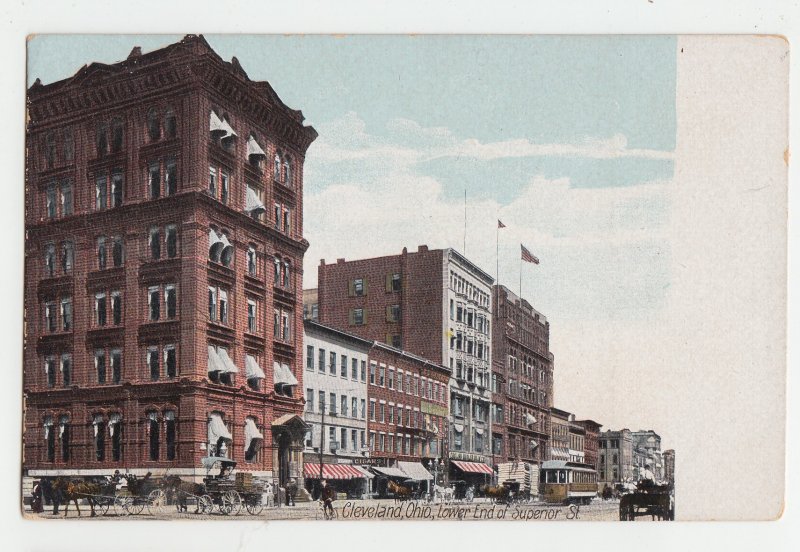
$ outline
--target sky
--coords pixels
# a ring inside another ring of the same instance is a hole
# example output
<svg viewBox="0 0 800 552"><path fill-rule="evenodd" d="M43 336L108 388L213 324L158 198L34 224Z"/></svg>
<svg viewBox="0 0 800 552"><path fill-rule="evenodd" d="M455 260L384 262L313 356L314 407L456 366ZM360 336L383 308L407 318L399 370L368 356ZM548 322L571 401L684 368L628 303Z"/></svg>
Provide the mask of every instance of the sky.
<svg viewBox="0 0 800 552"><path fill-rule="evenodd" d="M659 413L631 412L617 404L587 412L582 406L583 387L637 372L637 366L621 360L619 339L636 335L662 318L671 282L670 224L676 142L676 38L667 36L279 36L205 35L209 43L225 60L235 55L252 80L268 80L285 103L303 113L320 134L306 157L304 232L311 245L306 255L304 285L315 288L319 260L353 259L399 253L403 247L454 247L528 301L551 322L551 347L556 359L556 405L611 427L657 428ZM178 40L179 36L40 35L29 40L29 84L39 77L44 84L70 76L88 61L114 62L124 59L135 44L146 52ZM520 243L540 258L542 264L521 266ZM497 231L498 219L507 227Z"/></svg>

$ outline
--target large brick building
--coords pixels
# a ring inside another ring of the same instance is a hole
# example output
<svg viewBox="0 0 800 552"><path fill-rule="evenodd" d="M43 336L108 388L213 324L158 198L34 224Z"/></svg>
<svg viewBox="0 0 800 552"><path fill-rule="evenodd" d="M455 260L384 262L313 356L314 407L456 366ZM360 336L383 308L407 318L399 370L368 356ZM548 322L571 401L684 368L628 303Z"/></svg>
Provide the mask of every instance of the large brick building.
<svg viewBox="0 0 800 552"><path fill-rule="evenodd" d="M493 342L494 346L492 382L492 457L496 463L519 460L539 464L549 458L550 438L550 411L553 401L553 356L549 349L549 323L545 317L534 309L526 300L520 298L503 285L494 285L493 290Z"/></svg>
<svg viewBox="0 0 800 552"><path fill-rule="evenodd" d="M482 481L491 473L491 424L489 416L491 401L491 307L493 278L453 249L432 250L423 245L415 252L369 259L350 261L339 259L334 265L321 262L318 272L318 309L320 322L371 339L384 342L451 369L448 448L451 476L463 479L477 478Z"/></svg>
<svg viewBox="0 0 800 552"><path fill-rule="evenodd" d="M592 420L576 420L574 423L582 427L585 431L584 440L584 463L590 466L595 470L599 470L599 436L602 425Z"/></svg>
<svg viewBox="0 0 800 552"><path fill-rule="evenodd" d="M111 473L114 469L197 475L204 455L224 455L239 461L241 469L282 480L301 475L304 426L302 419L302 260L309 243L303 239L303 165L306 150L318 134L303 123L303 114L284 105L267 82L251 81L236 59L223 61L201 36L188 36L179 42L145 55L135 47L126 60L114 64L90 63L70 78L44 86L38 80L28 91L29 122L27 138L24 387L24 470L30 475L62 473Z"/></svg>

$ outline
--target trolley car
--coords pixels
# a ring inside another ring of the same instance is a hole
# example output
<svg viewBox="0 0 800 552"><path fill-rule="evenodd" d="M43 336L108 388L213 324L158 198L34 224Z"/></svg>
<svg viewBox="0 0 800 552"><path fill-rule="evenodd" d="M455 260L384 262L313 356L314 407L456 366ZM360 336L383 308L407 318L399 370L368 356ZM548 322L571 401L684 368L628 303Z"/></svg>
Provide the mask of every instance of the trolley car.
<svg viewBox="0 0 800 552"><path fill-rule="evenodd" d="M597 471L582 464L558 460L550 460L543 463L540 472L540 484L544 501L548 503L578 503L587 504L598 495Z"/></svg>

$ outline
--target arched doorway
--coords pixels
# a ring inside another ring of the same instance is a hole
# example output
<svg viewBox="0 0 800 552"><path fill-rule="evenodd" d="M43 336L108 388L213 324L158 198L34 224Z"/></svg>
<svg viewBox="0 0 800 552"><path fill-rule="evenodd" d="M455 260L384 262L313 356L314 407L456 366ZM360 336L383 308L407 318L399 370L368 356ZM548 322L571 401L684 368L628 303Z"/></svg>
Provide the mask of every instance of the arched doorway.
<svg viewBox="0 0 800 552"><path fill-rule="evenodd" d="M284 488L291 478L295 478L298 488L303 488L303 460L304 438L306 432L310 427L302 418L294 414L286 414L276 419L272 424L273 450L273 480Z"/></svg>

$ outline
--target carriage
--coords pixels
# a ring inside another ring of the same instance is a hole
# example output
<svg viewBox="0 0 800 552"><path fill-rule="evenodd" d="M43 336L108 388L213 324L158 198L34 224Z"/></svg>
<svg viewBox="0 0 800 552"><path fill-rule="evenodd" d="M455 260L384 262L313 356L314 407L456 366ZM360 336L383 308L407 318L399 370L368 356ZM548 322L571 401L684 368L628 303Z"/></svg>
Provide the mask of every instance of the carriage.
<svg viewBox="0 0 800 552"><path fill-rule="evenodd" d="M206 476L203 480L203 484L195 484L181 481L176 476L169 480L169 493L177 496L176 506L180 509L185 508L188 500L194 500L197 507L195 513L210 514L216 508L219 513L226 515L237 515L244 508L250 515L259 515L263 510L262 495L264 491L263 484L255 481L251 473L247 472L233 473L237 462L224 457L204 457L201 464L206 468ZM215 467L219 467L219 473L215 475L210 474Z"/></svg>
<svg viewBox="0 0 800 552"><path fill-rule="evenodd" d="M653 520L657 517L661 520L674 520L674 501L672 485L658 485L650 480L639 481L636 491L623 495L620 500L619 511L619 517L621 521L634 521L636 517L650 515Z"/></svg>
<svg viewBox="0 0 800 552"><path fill-rule="evenodd" d="M151 479L149 473L142 478L129 474L122 475L115 479L88 479L65 481L61 486L67 500L85 499L89 502L93 512L97 511L102 515L107 515L110 510L119 515L139 515L146 509L151 516L163 513L166 505L166 496L163 490L155 480Z"/></svg>
<svg viewBox="0 0 800 552"><path fill-rule="evenodd" d="M507 490L505 494L505 499L508 503L515 502L529 502L535 497L539 479L539 469L537 465L525 462L514 462L502 463L498 465L498 482Z"/></svg>
<svg viewBox="0 0 800 552"><path fill-rule="evenodd" d="M450 484L453 489L453 499L457 501L472 502L475 490L474 487L467 482L462 480L451 480Z"/></svg>

